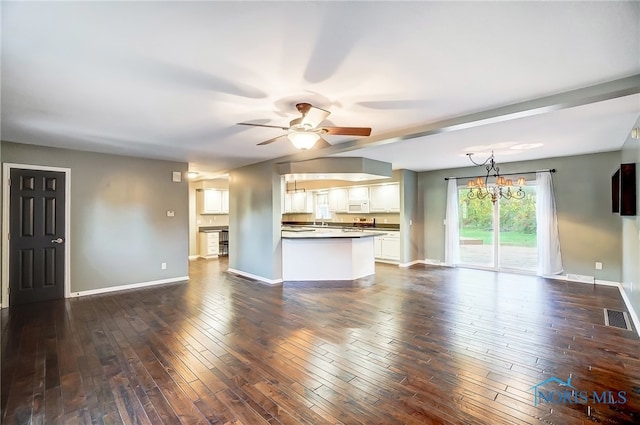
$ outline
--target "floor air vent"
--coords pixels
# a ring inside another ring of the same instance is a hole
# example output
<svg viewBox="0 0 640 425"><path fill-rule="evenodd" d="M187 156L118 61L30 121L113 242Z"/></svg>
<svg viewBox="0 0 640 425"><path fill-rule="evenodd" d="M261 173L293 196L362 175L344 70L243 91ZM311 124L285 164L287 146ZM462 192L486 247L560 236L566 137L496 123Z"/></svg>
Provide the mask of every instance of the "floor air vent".
<svg viewBox="0 0 640 425"><path fill-rule="evenodd" d="M629 319L627 313L622 311L611 310L604 308L604 316L605 326L615 327L627 330L631 330Z"/></svg>

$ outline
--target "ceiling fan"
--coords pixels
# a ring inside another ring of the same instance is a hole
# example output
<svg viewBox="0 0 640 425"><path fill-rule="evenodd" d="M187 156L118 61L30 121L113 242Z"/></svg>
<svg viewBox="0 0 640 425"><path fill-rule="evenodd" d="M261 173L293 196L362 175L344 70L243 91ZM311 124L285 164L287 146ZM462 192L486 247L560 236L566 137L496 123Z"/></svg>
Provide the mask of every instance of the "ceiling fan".
<svg viewBox="0 0 640 425"><path fill-rule="evenodd" d="M241 122L237 125L242 125L275 128L281 129L287 131L287 133L273 138L257 144L258 145L266 145L274 142L284 137L288 138L296 148L304 150L314 148L323 148L331 145L321 136L325 134L334 135L363 136L369 136L371 133L371 128L359 127L335 127L319 126L330 115L329 111L316 107L308 103L297 103L296 108L303 116L291 120L289 127Z"/></svg>

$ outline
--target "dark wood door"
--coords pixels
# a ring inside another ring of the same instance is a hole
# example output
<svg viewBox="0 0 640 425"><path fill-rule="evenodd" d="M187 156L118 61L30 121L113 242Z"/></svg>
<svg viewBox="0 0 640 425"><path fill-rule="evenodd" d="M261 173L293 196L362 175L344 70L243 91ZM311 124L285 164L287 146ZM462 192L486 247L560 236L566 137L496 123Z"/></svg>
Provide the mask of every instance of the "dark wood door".
<svg viewBox="0 0 640 425"><path fill-rule="evenodd" d="M9 270L10 288L9 300L12 305L64 298L65 230L65 174L61 172L20 169L13 168L10 174L10 226L9 230L10 264Z"/></svg>

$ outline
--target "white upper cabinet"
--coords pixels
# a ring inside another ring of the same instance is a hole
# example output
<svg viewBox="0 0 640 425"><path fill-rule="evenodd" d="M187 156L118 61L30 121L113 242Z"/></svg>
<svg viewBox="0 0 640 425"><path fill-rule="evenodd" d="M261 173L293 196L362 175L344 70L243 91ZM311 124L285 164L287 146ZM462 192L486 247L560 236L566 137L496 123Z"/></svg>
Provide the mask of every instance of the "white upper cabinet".
<svg viewBox="0 0 640 425"><path fill-rule="evenodd" d="M224 214L228 214L229 212L229 191L227 190L223 190L222 193L222 213Z"/></svg>
<svg viewBox="0 0 640 425"><path fill-rule="evenodd" d="M348 190L348 201L351 202L365 201L369 201L369 188L365 186L359 187L350 187Z"/></svg>
<svg viewBox="0 0 640 425"><path fill-rule="evenodd" d="M313 213L313 196L312 192L296 192L294 193L286 193L284 199L284 212L287 213L299 212L300 213Z"/></svg>
<svg viewBox="0 0 640 425"><path fill-rule="evenodd" d="M228 190L212 189L204 189L203 202L201 212L201 214L228 214L228 199Z"/></svg>
<svg viewBox="0 0 640 425"><path fill-rule="evenodd" d="M400 201L399 184L396 183L382 185L372 186L369 189L369 201L370 212L400 212Z"/></svg>
<svg viewBox="0 0 640 425"><path fill-rule="evenodd" d="M348 203L347 198L347 189L343 188L333 188L328 190L328 197L329 211L334 212L347 212Z"/></svg>

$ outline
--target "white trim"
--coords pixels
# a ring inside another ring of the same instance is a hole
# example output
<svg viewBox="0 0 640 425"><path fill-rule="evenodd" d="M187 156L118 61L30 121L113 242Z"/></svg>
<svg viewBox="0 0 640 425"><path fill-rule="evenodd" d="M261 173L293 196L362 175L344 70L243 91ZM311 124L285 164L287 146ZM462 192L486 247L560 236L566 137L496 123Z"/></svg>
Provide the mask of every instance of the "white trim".
<svg viewBox="0 0 640 425"><path fill-rule="evenodd" d="M190 255L189 257L188 255L188 260L195 260L201 257L198 255Z"/></svg>
<svg viewBox="0 0 640 425"><path fill-rule="evenodd" d="M9 218L10 188L9 184L10 172L12 168L62 172L65 174L65 236L64 234L65 246L64 283L64 294L65 298L70 297L71 280L70 265L70 230L71 226L70 222L71 202L71 169L63 167L54 167L41 165L10 163L3 163L3 170L2 220L3 224L2 233L2 255L1 259L3 266L0 287L1 287L2 299L1 308L9 307L9 243L8 239L9 229Z"/></svg>
<svg viewBox="0 0 640 425"><path fill-rule="evenodd" d="M421 260L414 260L414 261L403 263L398 264L398 266L404 268L409 267L416 264L421 264L425 263Z"/></svg>
<svg viewBox="0 0 640 425"><path fill-rule="evenodd" d="M283 282L283 279L269 279L256 275L238 270L230 268L226 269L230 273L235 274L255 280L272 285L274 285L279 284Z"/></svg>
<svg viewBox="0 0 640 425"><path fill-rule="evenodd" d="M423 263L429 265L445 266L450 267L456 267L453 265L448 265L441 261L436 259L431 259L427 258L423 260Z"/></svg>
<svg viewBox="0 0 640 425"><path fill-rule="evenodd" d="M96 289L77 292L73 292L69 297L78 297L108 293L125 290L142 288L146 287L153 286L170 283L185 281L189 281L189 276L182 276L180 277L170 278L152 281L143 282L131 284L128 284L110 287Z"/></svg>
<svg viewBox="0 0 640 425"><path fill-rule="evenodd" d="M559 280L576 283L580 283L592 285L595 284L605 286L623 287L621 283L616 281L612 281L596 279L591 276L587 276L572 274L566 275L546 275L541 277L555 280ZM579 278L586 278L583 280L579 279ZM587 280L587 278L591 279L593 280ZM577 278L571 278L576 276Z"/></svg>
<svg viewBox="0 0 640 425"><path fill-rule="evenodd" d="M625 291L622 284L619 284L618 288L624 301L628 311L634 324L639 337L640 337L640 319L637 313L634 309L632 304Z"/></svg>
<svg viewBox="0 0 640 425"><path fill-rule="evenodd" d="M604 286L612 286L620 288L622 287L622 284L619 282L605 280L601 280L597 279L595 281L596 284Z"/></svg>

